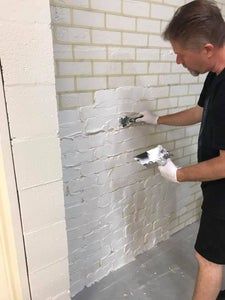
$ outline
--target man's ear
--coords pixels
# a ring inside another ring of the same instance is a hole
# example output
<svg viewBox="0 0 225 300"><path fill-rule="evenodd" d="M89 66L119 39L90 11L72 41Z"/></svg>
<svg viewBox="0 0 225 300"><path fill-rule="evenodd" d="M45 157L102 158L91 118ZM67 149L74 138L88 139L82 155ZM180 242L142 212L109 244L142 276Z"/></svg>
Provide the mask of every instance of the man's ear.
<svg viewBox="0 0 225 300"><path fill-rule="evenodd" d="M212 43L208 43L204 45L203 50L205 54L206 54L208 58L211 58L213 54L215 48L214 45L210 44Z"/></svg>

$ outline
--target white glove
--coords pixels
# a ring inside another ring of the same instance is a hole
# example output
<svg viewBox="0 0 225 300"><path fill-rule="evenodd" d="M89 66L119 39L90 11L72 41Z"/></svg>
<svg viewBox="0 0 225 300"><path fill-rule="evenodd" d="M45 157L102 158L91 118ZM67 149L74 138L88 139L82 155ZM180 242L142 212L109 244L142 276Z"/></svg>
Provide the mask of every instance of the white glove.
<svg viewBox="0 0 225 300"><path fill-rule="evenodd" d="M158 168L162 176L168 180L174 182L178 183L177 176L177 171L178 169L174 164L170 158L168 158L167 161L166 165L162 166L158 166Z"/></svg>
<svg viewBox="0 0 225 300"><path fill-rule="evenodd" d="M138 114L143 115L143 117L141 118L139 118L135 121L138 122L144 122L148 124L156 125L157 123L157 119L158 121L159 116L157 116L150 111L145 111L141 112Z"/></svg>

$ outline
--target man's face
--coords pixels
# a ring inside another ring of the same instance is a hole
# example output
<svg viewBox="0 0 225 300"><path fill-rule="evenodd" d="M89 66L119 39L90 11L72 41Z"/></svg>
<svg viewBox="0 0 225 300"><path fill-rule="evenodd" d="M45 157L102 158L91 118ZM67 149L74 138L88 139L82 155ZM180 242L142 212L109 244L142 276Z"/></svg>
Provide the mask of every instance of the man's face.
<svg viewBox="0 0 225 300"><path fill-rule="evenodd" d="M171 41L171 44L176 55L176 63L178 64L182 64L184 67L188 69L190 73L194 76L208 72L210 69L210 64L206 49L204 47L201 49L196 50L186 49L182 47L179 43L175 41Z"/></svg>

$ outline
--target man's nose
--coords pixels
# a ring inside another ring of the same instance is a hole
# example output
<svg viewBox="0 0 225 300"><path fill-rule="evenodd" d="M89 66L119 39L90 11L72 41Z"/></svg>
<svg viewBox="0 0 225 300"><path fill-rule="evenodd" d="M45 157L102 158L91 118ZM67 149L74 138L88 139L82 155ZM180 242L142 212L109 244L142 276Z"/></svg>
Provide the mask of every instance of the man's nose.
<svg viewBox="0 0 225 300"><path fill-rule="evenodd" d="M176 58L176 62L177 64L181 64L182 62L182 61L179 55L177 55Z"/></svg>

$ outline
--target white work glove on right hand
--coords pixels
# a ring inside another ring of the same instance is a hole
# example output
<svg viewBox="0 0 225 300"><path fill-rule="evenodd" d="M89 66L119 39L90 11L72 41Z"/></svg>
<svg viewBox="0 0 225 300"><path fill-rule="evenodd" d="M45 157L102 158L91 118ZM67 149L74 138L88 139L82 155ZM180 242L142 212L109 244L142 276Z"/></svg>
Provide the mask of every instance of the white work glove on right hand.
<svg viewBox="0 0 225 300"><path fill-rule="evenodd" d="M136 119L136 122L144 122L148 124L156 125L158 120L159 116L158 116L154 114L150 111L145 111L141 112L138 114L143 115L143 117Z"/></svg>
<svg viewBox="0 0 225 300"><path fill-rule="evenodd" d="M158 166L158 168L162 176L168 180L174 182L178 183L177 177L177 173L178 167L174 164L170 158L168 158L167 161L166 165L162 166Z"/></svg>

